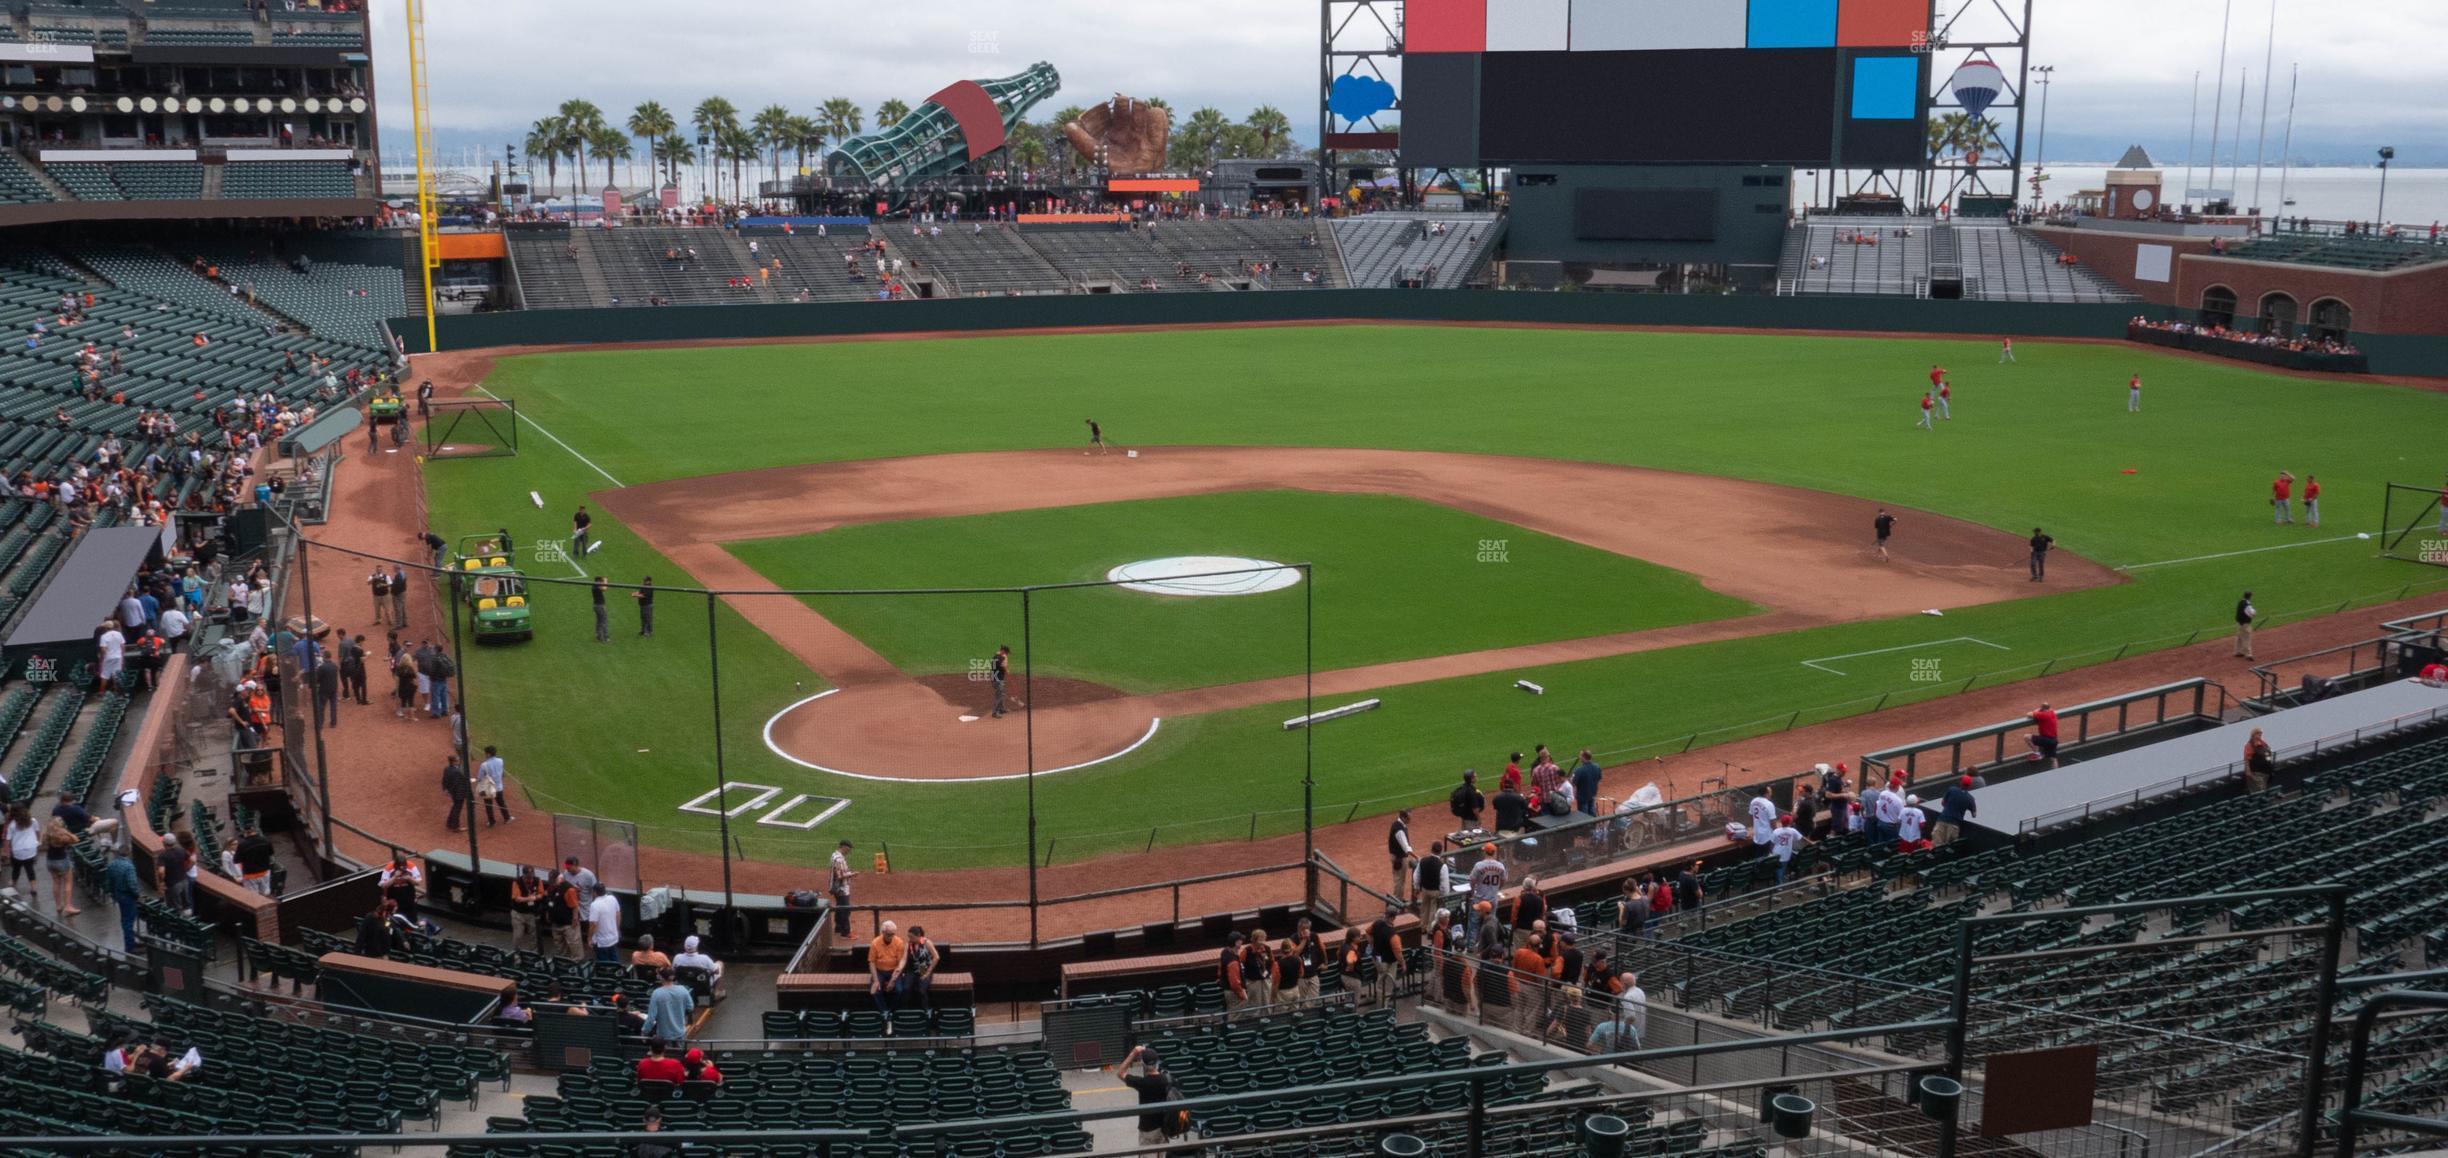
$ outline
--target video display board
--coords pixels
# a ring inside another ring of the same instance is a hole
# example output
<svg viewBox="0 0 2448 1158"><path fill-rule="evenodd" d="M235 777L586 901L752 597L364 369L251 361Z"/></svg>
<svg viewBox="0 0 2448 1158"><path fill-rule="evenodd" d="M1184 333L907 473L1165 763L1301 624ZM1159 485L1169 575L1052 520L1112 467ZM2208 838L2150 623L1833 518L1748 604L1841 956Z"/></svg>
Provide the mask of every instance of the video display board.
<svg viewBox="0 0 2448 1158"><path fill-rule="evenodd" d="M1406 0L1402 146L1405 164L1416 166L1645 163L1788 164L1800 167L1899 168L1921 163L1930 84L1926 40L1932 0Z"/></svg>

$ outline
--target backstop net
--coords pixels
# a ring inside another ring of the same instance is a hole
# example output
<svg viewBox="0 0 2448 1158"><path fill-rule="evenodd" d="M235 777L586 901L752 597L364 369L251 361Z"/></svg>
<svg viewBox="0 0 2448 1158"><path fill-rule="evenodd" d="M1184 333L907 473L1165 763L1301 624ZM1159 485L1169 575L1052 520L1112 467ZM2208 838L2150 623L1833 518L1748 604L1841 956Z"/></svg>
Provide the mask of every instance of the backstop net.
<svg viewBox="0 0 2448 1158"><path fill-rule="evenodd" d="M2437 566L2448 566L2448 486L2423 486L2389 483L2384 491L2384 512L2380 530L2380 552L2383 557L2406 560Z"/></svg>

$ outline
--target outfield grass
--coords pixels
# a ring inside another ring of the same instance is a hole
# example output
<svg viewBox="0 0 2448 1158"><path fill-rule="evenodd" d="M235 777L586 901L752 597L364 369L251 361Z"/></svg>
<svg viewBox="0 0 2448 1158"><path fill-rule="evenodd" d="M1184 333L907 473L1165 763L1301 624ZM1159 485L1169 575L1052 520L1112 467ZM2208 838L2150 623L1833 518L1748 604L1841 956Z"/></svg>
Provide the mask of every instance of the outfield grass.
<svg viewBox="0 0 2448 1158"><path fill-rule="evenodd" d="M1315 598L1317 670L1652 628L1753 613L1756 606L1709 591L1691 575L1423 501L1396 496L1257 491L853 526L813 535L735 542L729 550L778 585L795 588L959 588L1103 581L1114 565L1165 556L1219 554L1315 565L1325 582L1235 597L1167 597L1112 587L1040 592L1033 597L1030 639L1036 674L1085 680L1137 693L1222 684L1299 673L1305 660L1304 601ZM966 672L999 642L1019 641L1020 599L818 596L811 605L911 675ZM1483 542L1506 545L1482 559Z"/></svg>
<svg viewBox="0 0 2448 1158"><path fill-rule="evenodd" d="M429 465L429 500L443 533L507 524L523 538L566 533L569 508L613 482L537 433L548 430L625 485L799 462L1076 444L1090 414L1121 444L1290 444L1530 454L1725 474L1935 510L2021 533L2041 523L2068 549L2117 566L2256 552L2138 569L2128 584L1966 609L1939 621L1907 617L1400 688L1378 710L1315 736L1320 815L1333 820L1359 802L1436 796L1455 769L1540 740L1632 758L1732 724L1758 731L1870 708L1883 693L1927 694L1971 677L2020 678L2052 659L2170 646L2222 622L2242 586L2272 613L2306 613L2448 579L2437 570L2381 560L2351 533L2376 527L2382 482L2437 482L2448 396L2375 384L2308 381L2123 346L2021 342L2019 365L1999 367L1991 342L1419 327L1321 327L571 353L506 359L488 384L530 422L521 456ZM505 744L526 784L555 809L637 817L665 844L711 850L713 823L671 809L711 785L704 605L666 595L656 640L593 644L582 591L540 591L537 641L470 658L471 740ZM1298 827L1300 748L1273 705L1168 723L1157 740L1125 760L1040 781L1041 826L1060 861L1148 842L1226 838ZM750 854L811 858L837 837L892 842L901 868L1013 862L1022 846L1021 785L885 785L827 777L771 757L758 735L770 713L821 686L817 677L726 610L719 613L726 776L856 800L814 834L784 834L735 823ZM2280 468L2321 475L2328 526L2272 528L2266 482ZM593 570L684 583L677 570L599 514ZM1914 407L1933 361L1956 368L1956 419L1935 433L1913 430ZM1887 652L1835 676L1799 661L1962 636L2006 647ZM1346 367L1327 387L1247 368L1298 364ZM2123 382L2143 373L2147 411L2125 414ZM1913 683L1913 658L1938 659L1944 684ZM1522 674L1548 686L1544 698L1504 691Z"/></svg>

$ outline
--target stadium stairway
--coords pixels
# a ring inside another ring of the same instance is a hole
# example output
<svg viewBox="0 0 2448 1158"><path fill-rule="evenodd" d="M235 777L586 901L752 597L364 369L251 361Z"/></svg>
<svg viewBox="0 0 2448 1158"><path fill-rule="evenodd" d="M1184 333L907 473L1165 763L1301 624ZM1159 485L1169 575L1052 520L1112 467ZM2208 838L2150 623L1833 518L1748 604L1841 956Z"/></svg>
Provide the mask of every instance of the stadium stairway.
<svg viewBox="0 0 2448 1158"><path fill-rule="evenodd" d="M947 280L957 296L1068 293L1074 287L1071 276L1053 265L1024 239L1022 231L1014 228L979 229L974 222L956 222L942 228L940 235L926 232L926 226L906 233L893 224L879 231L891 255L905 259L908 278L934 277Z"/></svg>
<svg viewBox="0 0 2448 1158"><path fill-rule="evenodd" d="M1333 231L1350 286L1380 288L1396 285L1401 278L1425 268L1434 268L1433 288L1457 288L1466 284L1480 263L1500 219L1494 214L1414 214L1381 213L1334 220ZM1428 236L1422 227L1429 221L1445 221L1450 227L1443 236Z"/></svg>
<svg viewBox="0 0 2448 1158"><path fill-rule="evenodd" d="M877 289L872 274L872 260L860 250L869 237L866 230L853 227L830 227L822 237L810 231L756 233L764 257L779 257L783 263L774 278L773 287L782 300L795 301L798 293L805 290L811 302L872 300ZM850 278L845 269L844 254L860 257L858 281Z"/></svg>
<svg viewBox="0 0 2448 1158"><path fill-rule="evenodd" d="M567 230L506 230L506 246L523 309L594 308L610 305L610 294L590 250L579 249Z"/></svg>

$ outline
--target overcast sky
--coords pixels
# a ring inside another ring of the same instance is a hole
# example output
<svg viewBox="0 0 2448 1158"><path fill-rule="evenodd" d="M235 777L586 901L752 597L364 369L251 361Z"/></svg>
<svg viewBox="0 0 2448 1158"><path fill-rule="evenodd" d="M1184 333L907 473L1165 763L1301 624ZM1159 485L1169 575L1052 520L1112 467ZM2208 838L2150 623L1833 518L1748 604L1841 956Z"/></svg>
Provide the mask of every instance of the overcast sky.
<svg viewBox="0 0 2448 1158"><path fill-rule="evenodd" d="M1315 141L1318 0L1227 0L1223 3L1032 0L1024 4L959 0L881 5L783 0L453 0L427 5L430 78L439 146L447 152L517 140L525 125L573 96L592 100L619 122L638 101L658 99L681 118L703 96L722 94L747 113L776 102L807 113L828 96L847 96L868 111L888 97L915 103L953 78L1010 75L1041 59L1060 69L1065 87L1038 115L1117 92L1164 98L1181 111L1210 103L1237 117L1264 103L1285 110L1303 142ZM2395 144L2404 164L2448 165L2448 74L2435 53L2448 39L2448 0L2280 0L2269 147L2275 159L2291 63L2303 72L2294 153L2320 159L2369 158L2374 145ZM2104 159L2131 142L2181 165L2196 69L2203 73L2200 135L2206 148L2224 0L2036 0L2034 62L2057 66L2049 106L2050 158ZM394 151L407 147L409 112L398 4L372 4L386 142ZM2252 71L2246 119L2257 130L2270 0L2235 0L2224 114L2232 129L2238 69ZM1941 13L1955 12L1968 0L1940 0Z"/></svg>

